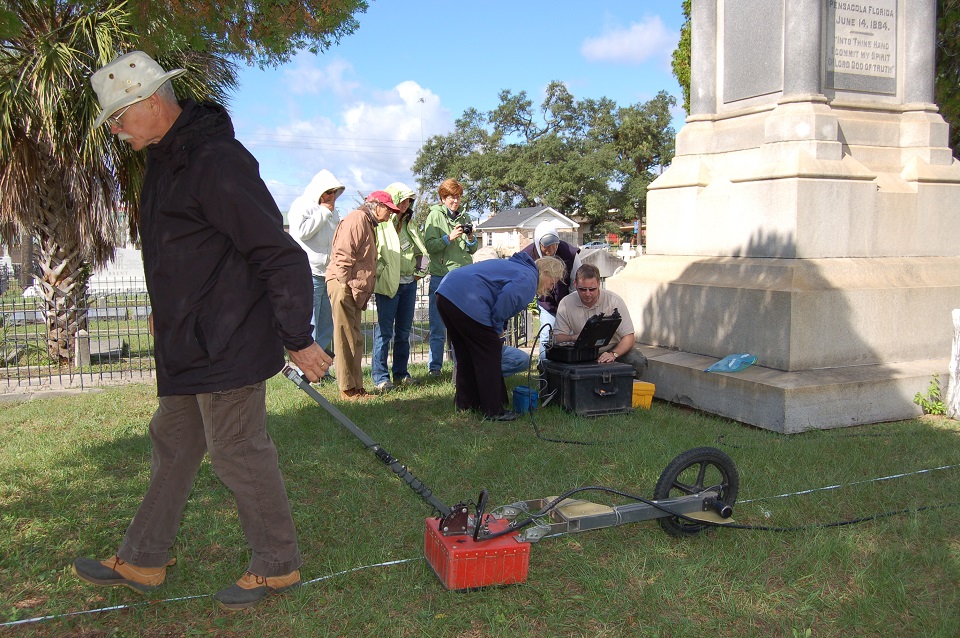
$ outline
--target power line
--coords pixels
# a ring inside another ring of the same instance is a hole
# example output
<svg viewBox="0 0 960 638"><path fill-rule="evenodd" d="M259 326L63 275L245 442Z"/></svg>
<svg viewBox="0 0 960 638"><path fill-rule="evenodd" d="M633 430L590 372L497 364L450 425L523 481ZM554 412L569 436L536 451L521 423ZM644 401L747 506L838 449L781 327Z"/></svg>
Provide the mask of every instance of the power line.
<svg viewBox="0 0 960 638"><path fill-rule="evenodd" d="M354 149L389 149L398 148L402 150L405 148L415 152L421 145L415 140L392 138L374 138L288 134L258 133L241 132L237 133L237 138L264 146L271 146L331 150L339 148Z"/></svg>
<svg viewBox="0 0 960 638"><path fill-rule="evenodd" d="M352 153L356 155L403 156L417 155L421 147L416 140L312 135L262 133L247 133L239 130L236 134L237 139L250 149L265 148L311 151L325 153ZM295 196L301 194L301 189L292 185L278 184L271 187L271 191L277 197Z"/></svg>
<svg viewBox="0 0 960 638"><path fill-rule="evenodd" d="M417 150L415 147L409 150L400 149L396 150L392 150L387 147L358 147L354 146L334 147L328 147L317 145L289 143L285 144L263 143L247 140L239 136L238 139L250 148L270 148L319 151L328 152L351 152L360 154L399 155L408 155L415 154Z"/></svg>
<svg viewBox="0 0 960 638"><path fill-rule="evenodd" d="M351 142L397 142L416 145L418 141L398 138L370 138L354 137L313 135L299 134L251 133L238 130L237 135L247 137L260 137L280 139L311 140L327 140Z"/></svg>
<svg viewBox="0 0 960 638"><path fill-rule="evenodd" d="M238 140L251 147L309 150L328 152L351 152L363 154L404 155L414 154L420 149L416 141L392 140L380 140L373 138L341 138L298 136L280 136L260 134L237 134Z"/></svg>

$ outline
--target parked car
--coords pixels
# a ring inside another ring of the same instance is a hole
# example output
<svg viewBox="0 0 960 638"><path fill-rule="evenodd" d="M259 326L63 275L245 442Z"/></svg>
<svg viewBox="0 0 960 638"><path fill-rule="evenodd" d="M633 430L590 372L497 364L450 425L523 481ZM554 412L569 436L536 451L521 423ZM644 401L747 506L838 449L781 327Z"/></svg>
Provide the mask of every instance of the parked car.
<svg viewBox="0 0 960 638"><path fill-rule="evenodd" d="M609 244L605 242L599 241L593 241L583 245L582 248L587 249L609 249Z"/></svg>

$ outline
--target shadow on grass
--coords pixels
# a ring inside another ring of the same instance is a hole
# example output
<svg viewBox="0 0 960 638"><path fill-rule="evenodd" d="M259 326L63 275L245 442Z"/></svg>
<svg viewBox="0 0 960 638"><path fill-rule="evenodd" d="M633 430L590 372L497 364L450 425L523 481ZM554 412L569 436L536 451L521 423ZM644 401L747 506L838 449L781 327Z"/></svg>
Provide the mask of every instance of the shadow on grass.
<svg viewBox="0 0 960 638"><path fill-rule="evenodd" d="M423 561L326 581L301 590L257 614L315 618L326 627L352 627L358 618L376 628L382 608L408 629L398 635L450 635L497 625L496 613L524 615L523 609L573 609L541 621L541 631L561 635L571 612L629 633L625 617L678 630L692 605L710 605L712 582L725 582L729 595L746 600L757 590L767 591L769 611L739 609L749 621L770 628L798 616L797 596L817 596L800 578L820 570L842 579L863 572L871 576L886 562L914 571L908 589L937 593L923 608L952 602L945 589L960 581L957 557L944 558L958 514L949 511L946 524L926 525L922 514L866 530L774 537L722 530L684 541L665 536L653 522L542 542L534 549L529 586L449 598ZM705 445L719 446L734 458L741 476L740 500L948 465L958 458L958 434L954 422L923 420L784 436L655 401L651 411L586 419L549 405L535 413L542 430L556 436L630 441L587 447L549 443L537 438L529 419L492 424L452 410L452 384L447 380L395 392L362 404L334 402L357 425L403 463L447 504L475 499L481 488L489 488L491 506L554 495L583 485L605 485L648 497L665 465L684 450ZM115 551L147 485L151 449L146 433L152 399L138 396L128 402L119 388L97 397L72 397L51 402L46 409L24 403L0 422L0 502L4 510L0 531L0 565L5 576L0 587L0 621L141 601L127 590L99 590L82 584L65 569L77 555L106 556ZM268 385L268 427L276 443L299 534L306 580L360 566L422 556L423 528L431 509L315 402L286 379L276 377ZM162 592L149 599L213 593L243 573L248 556L231 496L205 462L199 474L173 551L179 560ZM771 505L745 504L734 513L740 523L798 524L864 515L896 507L952 501L960 483L956 470L822 494L803 503L791 498ZM133 622L169 630L242 631L243 620L225 620L202 601L47 624L41 631L60 636L79 626L93 630ZM882 600L861 586L858 604L869 606ZM654 578L657 597L634 581ZM42 423L75 412L56 429ZM926 581L919 566L926 561L936 581ZM792 556L803 557L812 566L800 569ZM324 395L332 399L336 388L321 386ZM769 576L787 570L778 585ZM763 508L774 511L774 520L764 519ZM432 612L410 615L411 606Z"/></svg>

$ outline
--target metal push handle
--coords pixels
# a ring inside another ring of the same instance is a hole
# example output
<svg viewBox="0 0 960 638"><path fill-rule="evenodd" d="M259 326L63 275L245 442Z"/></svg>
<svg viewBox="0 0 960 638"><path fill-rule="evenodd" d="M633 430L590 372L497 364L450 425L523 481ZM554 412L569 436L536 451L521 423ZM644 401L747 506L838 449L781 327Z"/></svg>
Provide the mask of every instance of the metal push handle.
<svg viewBox="0 0 960 638"><path fill-rule="evenodd" d="M399 462L334 406L304 379L298 370L287 364L283 370L283 374L311 397L353 435L363 443L365 447L371 450L380 461L386 465L405 483L416 493L444 517L449 516L452 512L451 508L438 499L431 490L410 472L407 468Z"/></svg>

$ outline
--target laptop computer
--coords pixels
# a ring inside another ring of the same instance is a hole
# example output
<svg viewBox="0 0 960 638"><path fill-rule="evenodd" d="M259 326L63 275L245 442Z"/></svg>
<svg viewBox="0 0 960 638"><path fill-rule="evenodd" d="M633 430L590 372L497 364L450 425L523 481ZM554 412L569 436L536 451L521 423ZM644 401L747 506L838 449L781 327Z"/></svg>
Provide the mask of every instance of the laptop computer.
<svg viewBox="0 0 960 638"><path fill-rule="evenodd" d="M572 363L595 362L599 356L599 350L609 344L621 322L621 317L617 308L609 316L602 313L590 317L574 342L557 343L546 350L546 358L551 361L566 363Z"/></svg>

